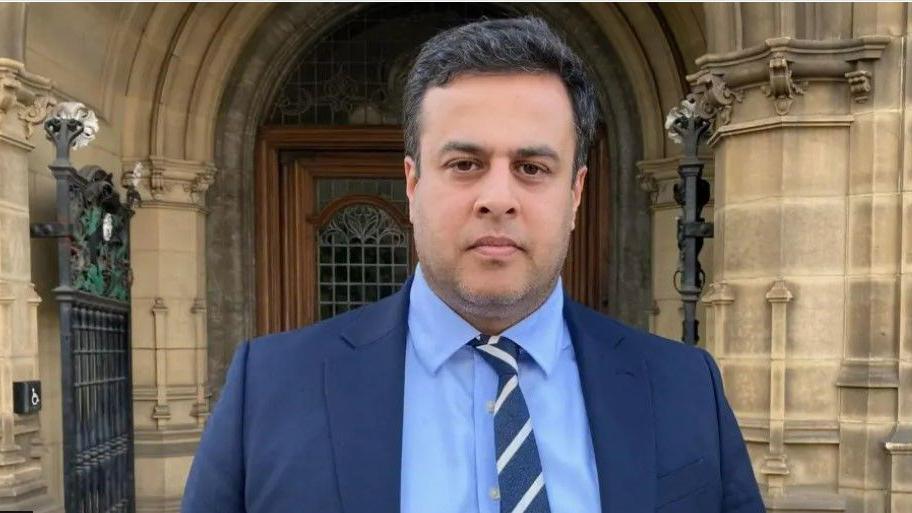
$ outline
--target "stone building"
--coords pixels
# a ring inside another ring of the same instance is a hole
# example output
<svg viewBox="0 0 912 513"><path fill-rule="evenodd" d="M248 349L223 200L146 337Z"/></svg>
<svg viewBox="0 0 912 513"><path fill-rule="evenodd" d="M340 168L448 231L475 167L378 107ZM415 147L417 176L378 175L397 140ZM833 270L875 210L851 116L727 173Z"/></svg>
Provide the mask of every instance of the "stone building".
<svg viewBox="0 0 912 513"><path fill-rule="evenodd" d="M40 124L54 102L79 101L96 113L100 127L94 142L72 154L76 165L97 164L118 178L140 162L142 203L132 220L132 395L136 511L177 511L194 450L236 344L246 338L315 321L393 292L414 265L402 183L399 102L402 80L418 45L437 30L468 20L533 13L547 19L591 65L600 91L603 119L564 282L573 296L604 312L671 338L680 337L681 303L673 283L678 260L673 192L682 150L665 136L664 116L692 90L717 101L716 129L703 155L713 194L709 215L716 233L702 253L708 282L700 305L701 343L717 357L769 511L899 513L912 510L912 146L911 15L907 4L838 3L606 4L144 4L7 4L0 6L0 379L0 509L60 510L64 498L60 332L54 291L58 273L54 241L29 238L29 223L54 219L56 184L47 166L55 156ZM44 398L40 414L12 414L12 381L41 380ZM334 234L368 228L398 234L356 249Z"/></svg>

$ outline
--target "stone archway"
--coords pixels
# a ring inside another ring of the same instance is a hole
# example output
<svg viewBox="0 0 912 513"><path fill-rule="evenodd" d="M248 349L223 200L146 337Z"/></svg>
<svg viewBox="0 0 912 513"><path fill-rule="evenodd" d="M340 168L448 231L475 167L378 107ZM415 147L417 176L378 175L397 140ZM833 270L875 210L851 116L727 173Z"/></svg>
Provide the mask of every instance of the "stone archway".
<svg viewBox="0 0 912 513"><path fill-rule="evenodd" d="M111 119L119 119L120 156L127 171L140 161L146 168L140 187L145 202L134 219L131 257L138 271L133 287L134 394L137 500L144 510L176 510L186 470L236 344L254 332L253 157L257 131L275 86L296 57L329 28L364 6L348 4L150 4L125 5L106 51L102 102ZM603 93L604 118L608 121L610 164L615 178L611 212L613 253L606 258L612 287L610 313L643 326L651 303L651 225L648 203L636 179L637 162L669 157L661 127L665 112L682 96L693 61L705 50L701 6L630 4L533 5L511 4L511 8L541 15L563 33L593 67Z"/></svg>
<svg viewBox="0 0 912 513"><path fill-rule="evenodd" d="M678 48L662 16L644 6L531 5L513 7L543 17L556 27L591 65L601 87L603 114L609 136L609 159L614 178L612 204L612 252L606 263L610 269L610 298L625 298L608 304L609 313L630 323L646 326L651 303L651 237L649 204L636 179L636 162L667 156L662 126L665 111L684 94L685 80ZM216 122L214 163L220 174L206 195L209 211L206 222L209 356L209 383L217 390L236 344L253 334L255 317L254 290L254 147L258 128L282 75L303 51L328 29L362 6L356 5L300 5L282 4L266 15L235 63L231 78L223 93ZM683 33L692 29L677 27Z"/></svg>

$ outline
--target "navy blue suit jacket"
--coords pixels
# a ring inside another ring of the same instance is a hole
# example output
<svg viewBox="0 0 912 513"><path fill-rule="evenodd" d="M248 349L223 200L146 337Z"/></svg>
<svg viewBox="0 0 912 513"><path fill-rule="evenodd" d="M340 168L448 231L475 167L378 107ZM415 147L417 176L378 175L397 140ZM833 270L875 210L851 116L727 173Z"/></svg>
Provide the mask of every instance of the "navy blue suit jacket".
<svg viewBox="0 0 912 513"><path fill-rule="evenodd" d="M190 471L182 504L182 513L399 513L404 379L409 283L399 292L379 302L297 331L267 336L237 347L223 391L208 421ZM724 396L719 371L707 352L630 328L567 299L564 309L577 359L594 448L603 513L761 513L764 509L740 430Z"/></svg>

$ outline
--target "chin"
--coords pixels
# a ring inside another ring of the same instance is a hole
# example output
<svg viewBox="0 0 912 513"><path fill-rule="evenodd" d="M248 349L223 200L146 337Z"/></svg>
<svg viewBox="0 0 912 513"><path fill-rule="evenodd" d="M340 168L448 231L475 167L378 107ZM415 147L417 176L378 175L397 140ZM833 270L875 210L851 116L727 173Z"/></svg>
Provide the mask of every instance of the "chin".
<svg viewBox="0 0 912 513"><path fill-rule="evenodd" d="M523 297L525 290L520 285L523 280L495 279L484 279L484 277L476 275L465 280L461 280L460 292L464 299L472 303L481 304L496 304L500 305L513 304Z"/></svg>

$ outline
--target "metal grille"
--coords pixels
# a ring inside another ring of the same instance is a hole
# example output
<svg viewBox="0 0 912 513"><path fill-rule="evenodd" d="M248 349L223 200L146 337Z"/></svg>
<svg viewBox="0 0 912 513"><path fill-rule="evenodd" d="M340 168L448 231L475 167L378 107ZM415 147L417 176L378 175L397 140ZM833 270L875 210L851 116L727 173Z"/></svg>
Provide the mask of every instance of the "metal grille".
<svg viewBox="0 0 912 513"><path fill-rule="evenodd" d="M373 205L359 204L343 208L318 232L318 284L319 318L323 319L378 300L399 290L408 276L410 247L409 238L403 229L382 209Z"/></svg>
<svg viewBox="0 0 912 513"><path fill-rule="evenodd" d="M75 484L79 492L75 499L79 513L102 512L110 513L131 511L133 498L132 425L129 408L124 405L130 402L129 308L110 304L100 304L80 294L73 303L71 320L73 377L72 388L76 428L75 451L71 472L75 472Z"/></svg>
<svg viewBox="0 0 912 513"><path fill-rule="evenodd" d="M351 16L340 26L317 43L295 63L278 92L267 123L301 125L314 124L337 125L377 124L400 124L401 98L406 75L421 44L440 31L451 27L485 18L498 18L516 14L501 7L488 4L458 3L403 3L372 5Z"/></svg>
<svg viewBox="0 0 912 513"><path fill-rule="evenodd" d="M61 286L56 289L61 315L61 351L64 436L65 505L67 513L131 513L135 510L133 456L132 400L129 293L131 274L129 255L129 224L133 209L122 203L113 185L111 174L96 166L86 166L77 173L72 167L54 169L59 181L66 185L67 194L58 197L59 206L75 221L62 249L69 265L61 266Z"/></svg>

